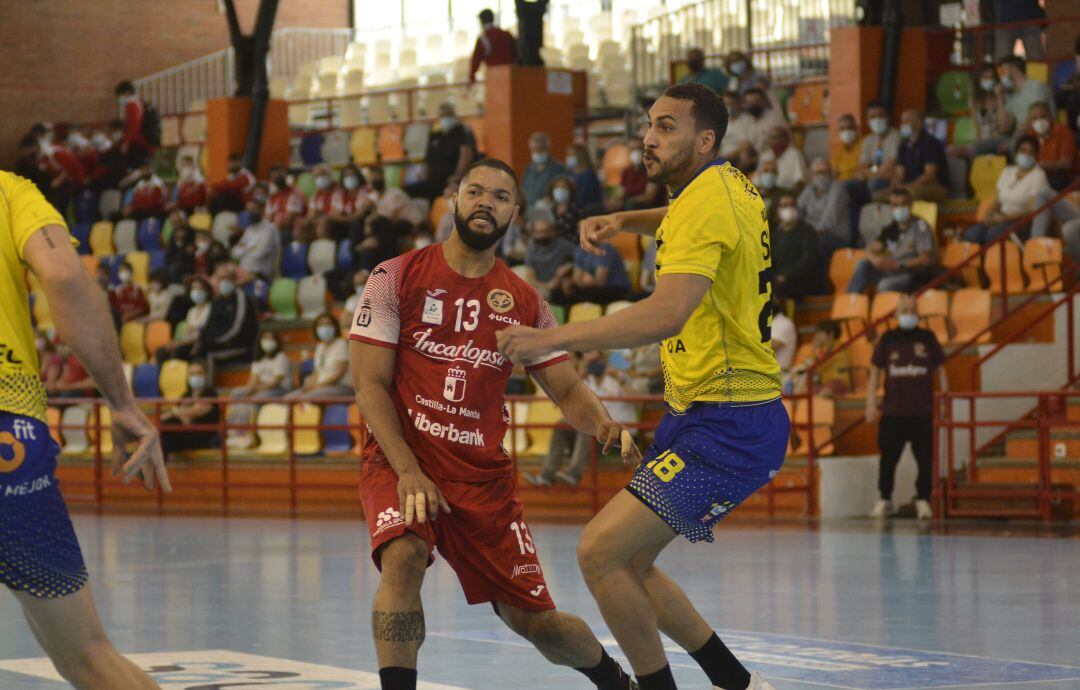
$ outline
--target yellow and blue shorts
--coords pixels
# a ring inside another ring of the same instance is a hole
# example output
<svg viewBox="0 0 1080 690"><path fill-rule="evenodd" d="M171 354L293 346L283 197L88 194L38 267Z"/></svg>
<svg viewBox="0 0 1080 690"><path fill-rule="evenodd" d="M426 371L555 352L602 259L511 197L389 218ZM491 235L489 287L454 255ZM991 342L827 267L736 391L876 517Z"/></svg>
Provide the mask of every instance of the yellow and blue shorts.
<svg viewBox="0 0 1080 690"><path fill-rule="evenodd" d="M654 440L627 487L628 491L651 509L676 532L692 542L713 540L712 529L715 524L774 477L783 464L790 434L790 420L781 400L777 399L761 403L694 403L683 414L667 413L661 421Z"/></svg>
<svg viewBox="0 0 1080 690"><path fill-rule="evenodd" d="M41 598L59 598L79 591L87 583L87 571L68 511L61 494L55 472L59 448L50 435L47 425L33 418L0 411L0 585Z"/></svg>

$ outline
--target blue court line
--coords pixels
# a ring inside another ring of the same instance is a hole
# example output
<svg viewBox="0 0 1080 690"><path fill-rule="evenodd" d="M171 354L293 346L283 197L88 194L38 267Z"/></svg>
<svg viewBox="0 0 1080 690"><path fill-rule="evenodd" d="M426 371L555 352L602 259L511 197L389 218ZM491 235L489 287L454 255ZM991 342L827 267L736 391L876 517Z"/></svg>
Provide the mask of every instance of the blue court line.
<svg viewBox="0 0 1080 690"><path fill-rule="evenodd" d="M857 643L851 643L792 635L780 635L732 630L719 630L720 634L729 648L746 664L777 680L789 680L845 690L923 690L927 688L971 688L994 685L1029 685L1075 681L1080 685L1080 667L1012 660ZM505 628L451 633L428 633L438 637L527 648L532 647ZM696 662L681 648L668 646L667 651L673 667L698 669ZM614 654L619 652L609 631L604 628L593 628L597 635Z"/></svg>

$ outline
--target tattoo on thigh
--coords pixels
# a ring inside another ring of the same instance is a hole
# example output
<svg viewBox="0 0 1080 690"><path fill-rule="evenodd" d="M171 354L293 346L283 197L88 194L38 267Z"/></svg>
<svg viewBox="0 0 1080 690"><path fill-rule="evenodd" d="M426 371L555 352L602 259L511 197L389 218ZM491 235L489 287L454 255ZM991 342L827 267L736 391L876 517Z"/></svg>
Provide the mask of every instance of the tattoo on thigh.
<svg viewBox="0 0 1080 690"><path fill-rule="evenodd" d="M394 612L374 611L372 615L372 629L374 639L378 641L395 642L422 642L425 637L425 623L422 611L400 612Z"/></svg>

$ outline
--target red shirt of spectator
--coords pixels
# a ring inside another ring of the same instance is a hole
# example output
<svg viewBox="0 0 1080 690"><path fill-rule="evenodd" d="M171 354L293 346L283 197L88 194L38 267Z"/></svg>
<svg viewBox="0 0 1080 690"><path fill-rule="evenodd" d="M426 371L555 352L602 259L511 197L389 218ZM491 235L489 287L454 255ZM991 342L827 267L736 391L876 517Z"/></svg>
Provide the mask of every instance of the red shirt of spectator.
<svg viewBox="0 0 1080 690"><path fill-rule="evenodd" d="M330 212L339 215L352 215L367 200L369 192L366 188L359 188L351 192L342 187L340 187L334 191L331 201L330 208Z"/></svg>
<svg viewBox="0 0 1080 690"><path fill-rule="evenodd" d="M206 205L207 201L207 189L205 181L198 179L180 180L176 188L176 206L181 209L189 213L195 209Z"/></svg>
<svg viewBox="0 0 1080 690"><path fill-rule="evenodd" d="M332 209L333 199L338 190L337 185L332 185L325 189L315 191L310 201L310 209L312 214L322 216L328 215Z"/></svg>
<svg viewBox="0 0 1080 690"><path fill-rule="evenodd" d="M70 355L64 362L59 382L61 386L66 387L70 386L74 384L87 381L89 377L88 373L77 357ZM85 386L86 390L94 390L92 381L89 385ZM78 389L64 388L67 390L84 390L83 388Z"/></svg>
<svg viewBox="0 0 1080 690"><path fill-rule="evenodd" d="M305 214L306 206L306 201L302 193L294 187L281 189L270 195L265 206L265 216L281 228L285 223L286 216L291 215L297 216Z"/></svg>
<svg viewBox="0 0 1080 690"><path fill-rule="evenodd" d="M1049 130L1044 137L1037 134L1033 128L1029 128L1025 135L1037 138L1039 142L1037 159L1039 163L1056 162L1066 158L1071 161L1073 169L1075 169L1077 160L1077 145L1075 135L1068 125L1060 122L1052 122Z"/></svg>
<svg viewBox="0 0 1080 690"><path fill-rule="evenodd" d="M137 96L131 95L125 97L125 102L123 108L123 143L129 146L135 145L151 151L152 147L143 134L143 123L145 116L145 103Z"/></svg>
<svg viewBox="0 0 1080 690"><path fill-rule="evenodd" d="M512 34L492 24L487 24L477 39L471 60L469 82L474 83L481 63L486 63L489 68L500 65L512 64L515 59L515 40Z"/></svg>
<svg viewBox="0 0 1080 690"><path fill-rule="evenodd" d="M45 171L55 180L59 175L64 174L69 185L82 186L85 181L85 169L75 154L65 146L53 145L49 151L42 156L42 164Z"/></svg>
<svg viewBox="0 0 1080 690"><path fill-rule="evenodd" d="M212 188L215 195L220 195L233 196L241 200L245 203L250 199L250 195L256 183L256 178L250 172L242 168L237 171L229 173L226 178L215 184Z"/></svg>
<svg viewBox="0 0 1080 690"><path fill-rule="evenodd" d="M108 291L110 304L121 316L121 320L125 323L146 315L149 310L148 303L141 289L130 281Z"/></svg>
<svg viewBox="0 0 1080 690"><path fill-rule="evenodd" d="M163 181L154 174L139 181L134 188L130 207L131 211L142 216L163 215L165 210L165 204L167 197L167 189Z"/></svg>

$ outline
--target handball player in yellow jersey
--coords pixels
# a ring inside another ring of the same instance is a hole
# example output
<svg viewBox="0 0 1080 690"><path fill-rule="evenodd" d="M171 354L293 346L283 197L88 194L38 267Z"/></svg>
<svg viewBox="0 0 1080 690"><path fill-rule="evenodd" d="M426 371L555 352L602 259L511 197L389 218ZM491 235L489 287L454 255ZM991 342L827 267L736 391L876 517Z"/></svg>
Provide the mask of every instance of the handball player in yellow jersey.
<svg viewBox="0 0 1080 690"><path fill-rule="evenodd" d="M59 446L51 438L46 419L47 406L31 322L26 276L27 267L40 281L58 332L95 380L112 412L113 474L129 479L140 474L148 491L158 482L165 491L171 490L163 462L158 431L139 409L125 378L117 338L103 293L84 270L63 219L30 181L0 170L0 488L0 583L15 593L33 634L64 678L79 689L133 690L158 687L142 670L119 654L108 640L93 603L82 554L54 474Z"/></svg>
<svg viewBox="0 0 1080 690"><path fill-rule="evenodd" d="M643 157L649 180L667 186L671 201L666 209L625 212L583 220L580 231L582 248L598 254L598 243L624 231L656 237L656 288L652 295L613 315L545 330L514 327L499 332L500 349L514 361L529 360L550 351L628 348L660 341L668 411L631 482L585 528L578 551L582 571L608 625L634 669L641 690L670 690L676 687L660 638L660 629L691 654L716 688L727 690L766 690L772 687L757 674L748 672L706 623L677 584L653 564L658 554L679 534L691 541L711 541L714 524L774 477L783 463L791 424L781 402L781 373L770 346L772 276L770 239L762 197L742 173L717 156L729 117L721 97L706 85L686 84L671 86L650 110Z"/></svg>

